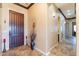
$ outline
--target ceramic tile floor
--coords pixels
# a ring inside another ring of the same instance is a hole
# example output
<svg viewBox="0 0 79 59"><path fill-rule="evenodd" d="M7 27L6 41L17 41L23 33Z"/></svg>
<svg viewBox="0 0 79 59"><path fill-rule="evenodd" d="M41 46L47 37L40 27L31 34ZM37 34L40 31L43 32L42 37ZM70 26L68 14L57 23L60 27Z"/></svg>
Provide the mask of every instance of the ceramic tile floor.
<svg viewBox="0 0 79 59"><path fill-rule="evenodd" d="M74 43L73 40L76 42L76 41L75 40L77 39L71 39L72 40L65 41L64 40L61 44L60 42L59 45L52 49L49 55L51 56L55 55L53 56L76 56L76 44L77 43L73 44ZM72 41L72 44L71 42Z"/></svg>
<svg viewBox="0 0 79 59"><path fill-rule="evenodd" d="M8 51L4 53L2 53L2 56L40 56L43 55L39 52L35 50L31 50L30 47L26 46L21 46L16 48L15 48Z"/></svg>
<svg viewBox="0 0 79 59"><path fill-rule="evenodd" d="M72 38L74 39L67 39L62 42L59 43L59 45L52 49L49 55L50 56L76 56L76 38ZM4 56L40 56L44 55L39 52L35 50L32 51L30 48L31 47L25 46L21 46L10 50L6 52L1 54L0 52L0 57L1 55Z"/></svg>
<svg viewBox="0 0 79 59"><path fill-rule="evenodd" d="M53 56L53 55L56 56L75 56L76 54L75 50L69 47L70 48L63 46L65 47L58 46L56 47L53 49L52 49L50 54L48 55Z"/></svg>

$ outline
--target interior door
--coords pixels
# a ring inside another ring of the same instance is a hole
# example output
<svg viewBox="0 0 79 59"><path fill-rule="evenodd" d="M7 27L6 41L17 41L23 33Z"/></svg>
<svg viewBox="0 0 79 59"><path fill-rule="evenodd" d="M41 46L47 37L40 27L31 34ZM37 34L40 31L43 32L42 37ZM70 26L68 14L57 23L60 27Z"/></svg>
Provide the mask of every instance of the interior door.
<svg viewBox="0 0 79 59"><path fill-rule="evenodd" d="M76 22L72 22L72 36L76 36L76 32L75 29L77 29L73 27L76 26Z"/></svg>
<svg viewBox="0 0 79 59"><path fill-rule="evenodd" d="M13 11L10 10L9 13L9 47L10 49L16 47L20 46L24 44L24 14L23 14Z"/></svg>

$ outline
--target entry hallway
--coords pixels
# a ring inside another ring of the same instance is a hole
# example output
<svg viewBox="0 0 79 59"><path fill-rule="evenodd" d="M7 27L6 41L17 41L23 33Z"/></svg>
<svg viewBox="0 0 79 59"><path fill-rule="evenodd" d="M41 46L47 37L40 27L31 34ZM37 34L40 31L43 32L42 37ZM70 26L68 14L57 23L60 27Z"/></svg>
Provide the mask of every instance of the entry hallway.
<svg viewBox="0 0 79 59"><path fill-rule="evenodd" d="M76 56L76 37L71 37L73 38L68 38L59 43L58 47L57 45L54 49L52 49L50 54L48 55L52 55L63 56Z"/></svg>
<svg viewBox="0 0 79 59"><path fill-rule="evenodd" d="M56 3L52 4L42 3L29 3L31 4L26 3L20 4L22 3L12 4L14 3L7 4L9 3L3 3L1 7L1 13L2 11L1 17L2 17L0 22L1 28L1 34L0 38L1 42L0 47L0 55L5 56L41 56L45 55L54 56L75 56L77 55L76 52L78 50L76 46L78 45L76 41L79 41L77 40L79 39L75 40L77 39L75 37L69 38L65 38L65 34L66 34L70 37L72 36L71 31L73 28L71 27L72 23L72 22L76 22L76 18L75 14L76 15L75 11L76 11L75 5L76 5L75 3L61 4ZM29 46L33 44L34 43L36 44L34 44L35 46L35 50L31 50L31 48L26 45L30 45ZM35 38L36 37L34 42L32 43L32 39L31 41L32 36L31 35L33 34ZM72 13L69 17L68 13ZM3 51L4 51L6 50L6 51L4 54ZM27 8L24 8L25 6ZM67 32L65 30L66 28ZM67 7L65 8L62 7ZM71 11L69 12L66 11ZM58 41L60 41L61 39L61 42ZM23 5L24 7L22 7ZM67 29L68 27L68 31ZM78 37L78 35L76 36ZM57 39L59 38L59 40ZM50 55L49 53L50 51ZM7 16L4 16L5 15ZM72 19L73 18L75 19ZM75 21L72 21L73 20ZM67 25L69 26L66 26ZM59 37L58 36L59 34ZM54 49L51 49L52 48Z"/></svg>
<svg viewBox="0 0 79 59"><path fill-rule="evenodd" d="M22 45L24 46L17 47L13 49L6 51L8 52L2 53L2 56L40 56L44 55L39 52L35 50L31 50L30 47L26 46Z"/></svg>

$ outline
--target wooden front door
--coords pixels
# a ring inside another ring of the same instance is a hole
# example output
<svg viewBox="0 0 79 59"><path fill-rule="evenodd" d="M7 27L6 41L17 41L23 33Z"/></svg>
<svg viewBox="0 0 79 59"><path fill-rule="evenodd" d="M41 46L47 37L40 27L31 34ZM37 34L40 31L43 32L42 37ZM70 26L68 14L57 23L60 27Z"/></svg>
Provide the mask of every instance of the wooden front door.
<svg viewBox="0 0 79 59"><path fill-rule="evenodd" d="M20 46L24 44L24 14L23 14L13 11L10 10L9 13L9 47L10 49L16 47Z"/></svg>

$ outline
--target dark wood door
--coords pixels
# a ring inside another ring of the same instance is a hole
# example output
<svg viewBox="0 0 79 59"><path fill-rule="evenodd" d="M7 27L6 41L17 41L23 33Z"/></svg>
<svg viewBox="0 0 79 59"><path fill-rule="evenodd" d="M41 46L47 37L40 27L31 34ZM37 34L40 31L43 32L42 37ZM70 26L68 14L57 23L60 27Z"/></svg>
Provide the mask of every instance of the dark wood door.
<svg viewBox="0 0 79 59"><path fill-rule="evenodd" d="M24 14L23 14L13 11L10 10L9 13L9 47L10 49L16 47L20 46L24 44Z"/></svg>

